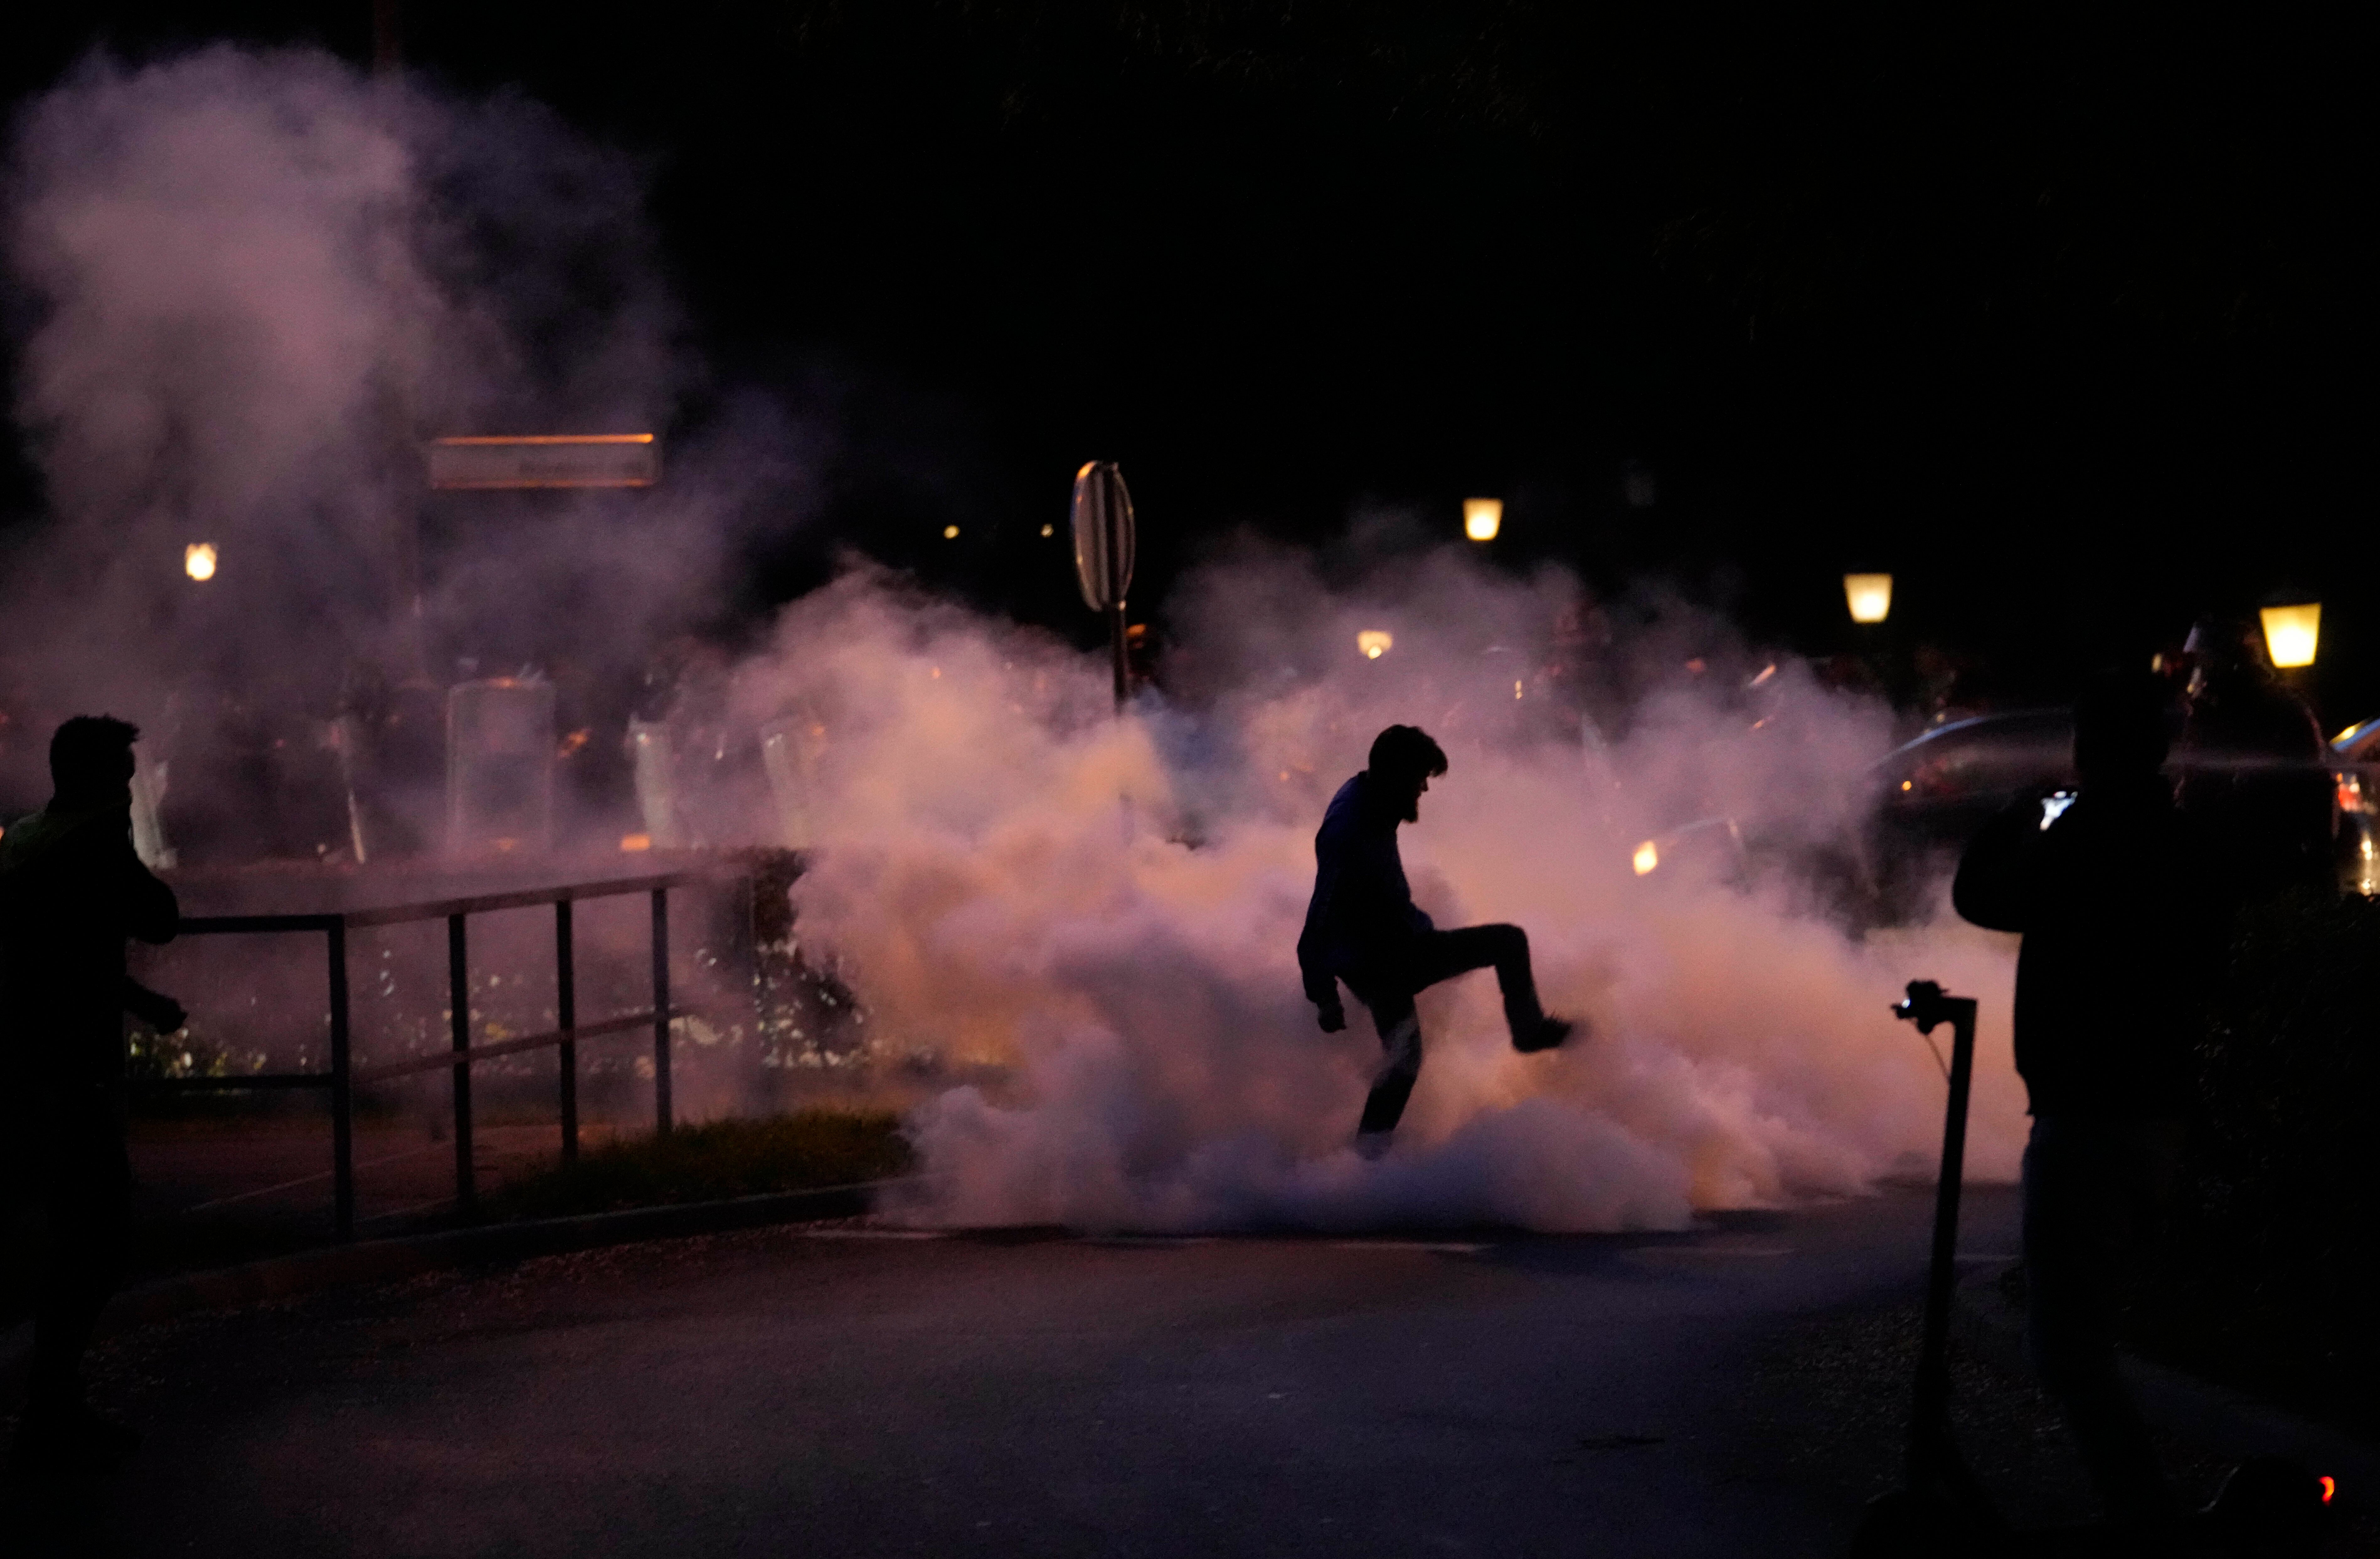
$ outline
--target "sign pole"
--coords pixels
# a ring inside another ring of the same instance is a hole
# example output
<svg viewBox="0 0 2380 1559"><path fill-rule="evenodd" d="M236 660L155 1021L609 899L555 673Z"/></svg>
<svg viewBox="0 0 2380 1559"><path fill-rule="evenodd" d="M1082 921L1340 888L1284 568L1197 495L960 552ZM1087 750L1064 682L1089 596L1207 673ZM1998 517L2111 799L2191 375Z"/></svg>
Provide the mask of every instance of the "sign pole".
<svg viewBox="0 0 2380 1559"><path fill-rule="evenodd" d="M1132 581L1137 538L1131 498L1116 462L1088 462L1078 471L1073 489L1071 525L1078 582L1086 605L1110 618L1116 710L1121 716L1131 694L1125 599Z"/></svg>

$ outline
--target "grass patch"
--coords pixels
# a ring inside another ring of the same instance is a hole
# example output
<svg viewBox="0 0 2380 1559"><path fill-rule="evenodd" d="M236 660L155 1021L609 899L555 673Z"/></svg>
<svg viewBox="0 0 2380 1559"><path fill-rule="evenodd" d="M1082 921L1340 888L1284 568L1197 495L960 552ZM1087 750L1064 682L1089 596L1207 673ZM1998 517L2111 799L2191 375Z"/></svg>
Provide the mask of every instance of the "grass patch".
<svg viewBox="0 0 2380 1559"><path fill-rule="evenodd" d="M896 1176L910 1169L913 1155L894 1113L814 1109L762 1119L724 1120L605 1144L583 1153L578 1161L503 1187L490 1198L490 1211L500 1218L552 1217L845 1185Z"/></svg>

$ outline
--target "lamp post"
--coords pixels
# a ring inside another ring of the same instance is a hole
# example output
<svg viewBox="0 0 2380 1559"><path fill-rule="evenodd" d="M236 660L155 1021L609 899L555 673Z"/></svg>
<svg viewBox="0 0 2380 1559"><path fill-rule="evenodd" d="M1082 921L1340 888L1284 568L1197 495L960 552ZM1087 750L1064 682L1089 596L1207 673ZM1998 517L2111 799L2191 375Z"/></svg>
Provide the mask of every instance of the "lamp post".
<svg viewBox="0 0 2380 1559"><path fill-rule="evenodd" d="M2316 657L2322 607L2316 602L2262 608L2260 611L2261 624L2272 663L2277 669L2298 669L2312 666Z"/></svg>
<svg viewBox="0 0 2380 1559"><path fill-rule="evenodd" d="M1134 570L1136 533L1130 495L1116 462L1088 462L1079 469L1073 489L1071 521L1078 583L1087 606L1110 617L1115 707L1120 715L1130 695L1125 601Z"/></svg>

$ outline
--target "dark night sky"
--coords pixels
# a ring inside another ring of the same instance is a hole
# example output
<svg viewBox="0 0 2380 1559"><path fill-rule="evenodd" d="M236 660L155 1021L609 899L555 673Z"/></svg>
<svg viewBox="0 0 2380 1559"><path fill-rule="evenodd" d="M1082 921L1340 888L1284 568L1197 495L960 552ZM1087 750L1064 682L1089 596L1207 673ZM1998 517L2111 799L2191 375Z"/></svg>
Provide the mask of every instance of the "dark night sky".
<svg viewBox="0 0 2380 1559"><path fill-rule="evenodd" d="M1561 556L1605 586L1652 574L1728 602L1757 629L1822 650L1838 635L1843 567L1893 569L1901 631L1982 651L2035 683L2179 636L2192 610L2302 591L2325 600L2325 712L2346 718L2380 708L2380 616L2364 604L2374 567L2374 145L2360 42L2266 8L2085 16L2072 8L1944 6L1820 18L1759 7L1426 0L1076 5L1011 0L887 0L620 8L415 0L403 18L407 62L470 92L516 85L655 163L655 206L677 282L722 381L770 384L832 416L844 439L826 515L769 559L764 592L795 590L846 542L1053 622L1080 615L1039 524L1061 519L1072 468L1093 455L1123 460L1145 524L1145 598L1231 526L1320 539L1363 498L1436 504L1450 530L1466 491L1508 496L1508 557ZM48 9L18 21L6 90L21 98L97 43L138 55L215 37L315 42L358 59L370 52L367 6L185 4ZM1658 503L1629 508L1621 472L1634 458L1658 475Z"/></svg>

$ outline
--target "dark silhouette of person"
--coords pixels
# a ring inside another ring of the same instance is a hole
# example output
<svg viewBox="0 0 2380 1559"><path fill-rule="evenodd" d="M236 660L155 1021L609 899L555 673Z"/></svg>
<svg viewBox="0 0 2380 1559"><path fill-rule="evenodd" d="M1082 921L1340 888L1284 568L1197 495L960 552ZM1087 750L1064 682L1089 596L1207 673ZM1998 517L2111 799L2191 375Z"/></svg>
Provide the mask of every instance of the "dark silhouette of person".
<svg viewBox="0 0 2380 1559"><path fill-rule="evenodd" d="M1297 950L1305 993L1318 1009L1321 1030L1335 1033L1347 1024L1337 985L1342 980L1369 1010L1387 1057L1366 1103L1355 1141L1358 1151L1372 1158L1385 1152L1417 1078L1423 1053L1414 996L1431 985L1476 969L1495 968L1513 1045L1524 1053L1558 1047L1573 1029L1571 1021L1544 1013L1534 984L1526 935L1515 925L1488 925L1442 932L1413 903L1395 833L1402 822L1418 821L1418 799L1447 768L1446 754L1415 726L1392 725L1378 734L1366 768L1339 788L1316 838L1317 880Z"/></svg>
<svg viewBox="0 0 2380 1559"><path fill-rule="evenodd" d="M2021 798L1973 838L1957 870L1952 900L1961 916L1983 926L2022 934L2015 996L2015 1063L2027 1087L2033 1126L2023 1161L2022 1250L2028 1286L2028 1346L2042 1383L2061 1404L2099 1497L2118 1522L2155 1530L2179 1515L2139 1412L2117 1372L2116 1319L2125 1286L2162 1220L2178 1181L2186 1118L2193 1091L2192 1049L2203 1028L2208 973L2218 963L2233 891L2198 825L2179 811L2161 767L2168 754L2171 701L2164 682L2146 673L2102 679L2077 704L2075 725L2076 794L2054 818L2038 793Z"/></svg>
<svg viewBox="0 0 2380 1559"><path fill-rule="evenodd" d="M13 1453L20 1462L60 1468L104 1467L128 1455L137 1436L88 1407L79 1366L100 1314L125 1271L130 1182L122 1114L125 1010L168 1033L185 1021L178 1004L127 978L126 938L162 944L177 929L176 896L136 857L128 828L135 727L107 717L77 717L58 727L49 748L55 794L45 809L8 828L0 840L0 1048L10 1082L10 1136L44 1225L36 1250L33 1354L29 1397Z"/></svg>
<svg viewBox="0 0 2380 1559"><path fill-rule="evenodd" d="M2251 894L2334 887L2338 816L2329 747L2311 707L2280 680L2253 622L2213 616L2195 622L2184 647L2191 663L2187 714L2180 744L2180 805L2197 820L2209 843L2226 852L2228 872Z"/></svg>

